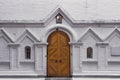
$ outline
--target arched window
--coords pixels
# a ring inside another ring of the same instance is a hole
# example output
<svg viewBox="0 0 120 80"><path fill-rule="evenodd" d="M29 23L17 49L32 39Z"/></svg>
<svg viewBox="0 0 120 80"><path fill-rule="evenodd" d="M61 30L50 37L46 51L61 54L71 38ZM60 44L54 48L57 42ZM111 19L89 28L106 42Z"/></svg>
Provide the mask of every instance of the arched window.
<svg viewBox="0 0 120 80"><path fill-rule="evenodd" d="M93 49L90 47L88 47L87 50L87 58L93 58Z"/></svg>
<svg viewBox="0 0 120 80"><path fill-rule="evenodd" d="M30 59L31 57L31 47L30 46L26 46L25 49L25 59Z"/></svg>
<svg viewBox="0 0 120 80"><path fill-rule="evenodd" d="M62 23L62 18L63 18L61 14L59 12L56 16L56 23Z"/></svg>

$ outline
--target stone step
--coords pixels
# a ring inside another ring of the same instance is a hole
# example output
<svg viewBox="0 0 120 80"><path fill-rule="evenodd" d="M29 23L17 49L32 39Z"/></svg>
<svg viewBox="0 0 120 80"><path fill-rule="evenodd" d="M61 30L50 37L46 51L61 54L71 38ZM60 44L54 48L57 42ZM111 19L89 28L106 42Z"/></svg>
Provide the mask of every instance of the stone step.
<svg viewBox="0 0 120 80"><path fill-rule="evenodd" d="M45 78L45 80L74 80L71 78Z"/></svg>

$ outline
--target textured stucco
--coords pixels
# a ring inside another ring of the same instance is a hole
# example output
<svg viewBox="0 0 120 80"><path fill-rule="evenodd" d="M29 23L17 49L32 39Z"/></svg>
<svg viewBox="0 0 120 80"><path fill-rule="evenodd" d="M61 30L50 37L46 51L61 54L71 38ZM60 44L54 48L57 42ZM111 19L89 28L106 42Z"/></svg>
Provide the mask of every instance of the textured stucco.
<svg viewBox="0 0 120 80"><path fill-rule="evenodd" d="M107 21L112 20L119 19L119 12L118 8L119 6L119 2L118 0L114 1L110 0L79 0L81 1L76 0L72 1L64 0L51 0L53 1L47 0L17 0L19 1L11 0L12 1L6 0L0 0L0 35L0 76L16 76L14 77L21 76L26 77L47 76L47 72L48 66L47 68L48 49L47 45L49 44L48 40L47 40L50 34L56 30L56 29L64 32L69 36L70 40L69 45L70 43L70 66L71 76L104 76L104 77L108 76L112 76L116 77L120 76L120 22L115 23L113 22L105 23L94 21L95 20L106 20L107 18ZM25 56L26 52L25 51L25 47L30 45L31 49L31 58L26 60ZM56 24L56 20L55 16L59 13L63 16L62 22L61 24L57 23ZM93 56L92 58L87 58L88 52L87 50L90 46L93 50L92 52ZM82 23L76 20L90 20L91 22ZM4 20L12 21L13 19L13 23L9 22L4 22ZM21 20L24 22L19 22L19 20ZM34 22L34 21L38 21L39 22ZM118 11L118 13L115 12ZM31 22L28 21L31 20Z"/></svg>
<svg viewBox="0 0 120 80"><path fill-rule="evenodd" d="M120 0L0 0L0 19L3 20L42 20L48 16L52 11L54 9L58 6L60 6L65 9L72 18L76 20L119 20L120 18L120 8L119 10L120 4Z"/></svg>

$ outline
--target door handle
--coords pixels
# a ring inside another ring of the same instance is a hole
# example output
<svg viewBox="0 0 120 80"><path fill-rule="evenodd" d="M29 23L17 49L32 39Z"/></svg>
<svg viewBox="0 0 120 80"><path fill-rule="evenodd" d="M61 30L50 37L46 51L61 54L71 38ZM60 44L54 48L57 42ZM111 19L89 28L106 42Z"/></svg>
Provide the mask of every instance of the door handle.
<svg viewBox="0 0 120 80"><path fill-rule="evenodd" d="M59 61L55 60L55 64L56 63Z"/></svg>
<svg viewBox="0 0 120 80"><path fill-rule="evenodd" d="M61 63L62 63L62 60L58 61Z"/></svg>

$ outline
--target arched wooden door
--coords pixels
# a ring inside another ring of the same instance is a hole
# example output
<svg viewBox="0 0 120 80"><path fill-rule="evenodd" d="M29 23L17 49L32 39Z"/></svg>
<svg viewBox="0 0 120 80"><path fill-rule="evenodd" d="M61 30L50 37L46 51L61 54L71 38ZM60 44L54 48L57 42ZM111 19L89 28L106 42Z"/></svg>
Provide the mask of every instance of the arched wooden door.
<svg viewBox="0 0 120 80"><path fill-rule="evenodd" d="M69 77L70 75L70 46L68 42L70 41L69 38L66 33L65 33L61 31L57 31L53 32L48 38L48 42L47 53L47 76L50 77Z"/></svg>

